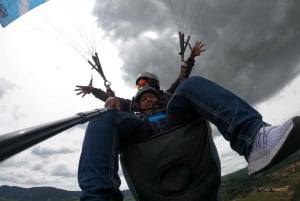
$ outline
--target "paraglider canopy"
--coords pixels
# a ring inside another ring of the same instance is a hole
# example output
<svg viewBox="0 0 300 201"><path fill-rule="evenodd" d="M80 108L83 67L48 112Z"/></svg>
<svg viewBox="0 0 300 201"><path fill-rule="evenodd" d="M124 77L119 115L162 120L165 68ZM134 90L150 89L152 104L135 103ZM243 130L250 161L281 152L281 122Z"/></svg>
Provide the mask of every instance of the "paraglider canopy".
<svg viewBox="0 0 300 201"><path fill-rule="evenodd" d="M0 0L0 22L2 27L5 27L12 22L24 14L36 7L50 0Z"/></svg>

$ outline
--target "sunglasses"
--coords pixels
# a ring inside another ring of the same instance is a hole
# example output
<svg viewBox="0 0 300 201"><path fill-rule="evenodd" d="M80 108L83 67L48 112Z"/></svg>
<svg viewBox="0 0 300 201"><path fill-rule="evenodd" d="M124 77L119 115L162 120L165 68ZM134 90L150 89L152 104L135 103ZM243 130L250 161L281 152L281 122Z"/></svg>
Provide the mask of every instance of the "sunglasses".
<svg viewBox="0 0 300 201"><path fill-rule="evenodd" d="M137 83L136 88L137 86L138 91L140 88L147 86L145 85L149 85L147 84L149 83L147 79L140 79Z"/></svg>

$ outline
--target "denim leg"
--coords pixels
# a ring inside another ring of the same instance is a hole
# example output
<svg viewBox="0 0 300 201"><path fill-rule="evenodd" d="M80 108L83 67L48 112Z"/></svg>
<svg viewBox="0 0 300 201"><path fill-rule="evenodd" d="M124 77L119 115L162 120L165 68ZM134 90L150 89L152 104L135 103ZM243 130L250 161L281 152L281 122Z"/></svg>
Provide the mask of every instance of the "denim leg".
<svg viewBox="0 0 300 201"><path fill-rule="evenodd" d="M251 150L255 136L259 129L265 124L262 120L262 116L252 107L236 95L211 81L199 76L194 76L187 79L176 89L168 104L167 111L169 115L175 115L191 109L195 110L199 116L209 121L215 125L227 141L230 141L231 148L247 159Z"/></svg>
<svg viewBox="0 0 300 201"><path fill-rule="evenodd" d="M119 141L126 138L134 129L143 122L143 121L132 114L110 110L98 117L90 121L88 124L83 143L82 150L79 162L78 173L78 179L79 185L82 190L81 197L81 201L120 201L124 199L119 189L121 182L118 173L118 163Z"/></svg>

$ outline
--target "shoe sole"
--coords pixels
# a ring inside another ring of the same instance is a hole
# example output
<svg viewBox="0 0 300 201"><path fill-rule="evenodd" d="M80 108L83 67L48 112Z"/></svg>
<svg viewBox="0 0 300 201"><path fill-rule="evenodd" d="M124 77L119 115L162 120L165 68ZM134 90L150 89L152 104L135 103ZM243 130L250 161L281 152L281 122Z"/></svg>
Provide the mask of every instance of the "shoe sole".
<svg viewBox="0 0 300 201"><path fill-rule="evenodd" d="M249 159L249 161L253 160L255 162L250 162L248 165L248 175L252 175L259 172L271 167L275 165L294 153L300 149L300 117L294 117L292 121L293 121L293 123L289 129L287 131L282 137L278 144L272 149L270 150L266 150L259 152Z"/></svg>

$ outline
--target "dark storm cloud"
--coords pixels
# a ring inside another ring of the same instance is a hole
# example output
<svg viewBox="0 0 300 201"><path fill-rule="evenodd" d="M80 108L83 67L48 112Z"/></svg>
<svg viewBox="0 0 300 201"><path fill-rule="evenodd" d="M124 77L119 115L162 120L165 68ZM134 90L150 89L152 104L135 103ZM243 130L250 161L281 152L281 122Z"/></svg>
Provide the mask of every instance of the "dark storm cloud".
<svg viewBox="0 0 300 201"><path fill-rule="evenodd" d="M116 45L119 51L119 55L124 61L123 69L126 73L123 77L129 85L133 86L133 78L142 71L151 71L157 74L161 81L162 88L167 88L176 77L179 70L178 46L176 20L180 18L178 9L186 8L184 19L192 22L192 15L195 10L197 15L196 20L193 24L192 39L191 43L194 44L196 40L202 40L206 45L206 51L197 60L192 75L201 75L216 82L237 93L251 103L255 103L263 100L274 94L299 74L300 28L297 21L299 17L300 2L295 0L286 1L278 0L268 0L264 1L258 0L247 1L231 0L222 1L210 0L190 0L186 1L178 0L154 0L150 1L142 0L103 0L96 2L94 13L98 16L98 25L106 32L106 36ZM145 37L145 33L150 31L156 33L158 38ZM171 14L173 9L175 16Z"/></svg>

